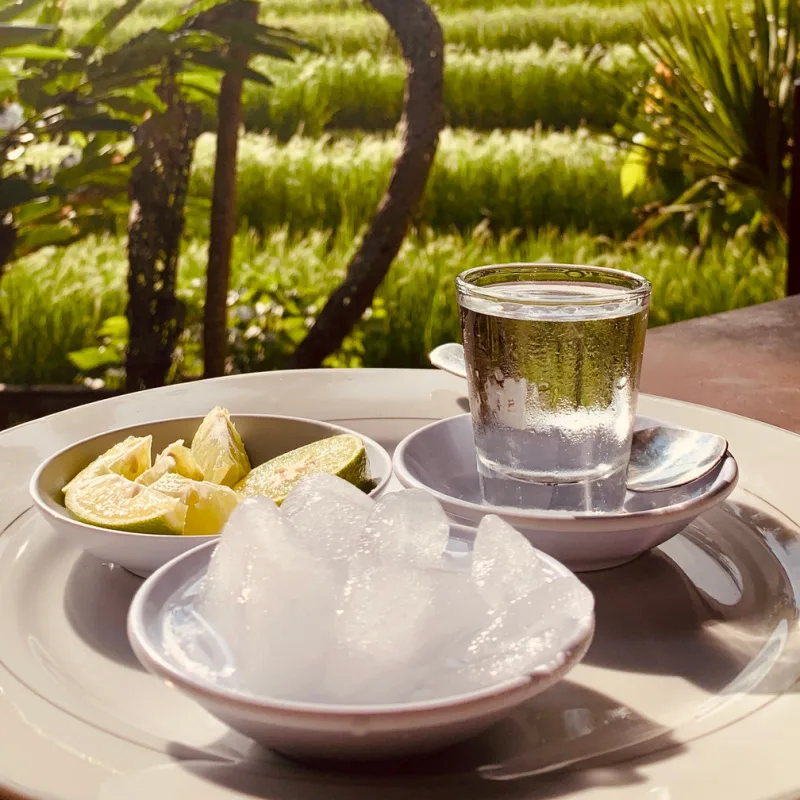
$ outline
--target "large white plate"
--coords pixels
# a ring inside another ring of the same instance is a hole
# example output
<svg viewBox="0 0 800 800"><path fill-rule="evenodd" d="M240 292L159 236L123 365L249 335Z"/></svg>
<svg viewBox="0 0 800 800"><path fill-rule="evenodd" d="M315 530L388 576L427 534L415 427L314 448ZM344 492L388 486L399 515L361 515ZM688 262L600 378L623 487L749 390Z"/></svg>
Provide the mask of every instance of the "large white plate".
<svg viewBox="0 0 800 800"><path fill-rule="evenodd" d="M239 413L258 412L315 417L353 427L391 449L404 435L427 422L464 411L463 381L436 371L361 371L276 373L229 378L131 395L47 418L0 434L0 669L0 796L67 799L227 800L250 796L280 800L358 800L416 798L585 798L595 800L788 800L800 796L796 733L800 727L800 638L797 630L800 553L800 492L797 488L800 437L763 424L699 407L643 396L639 412L726 436L741 465L741 484L730 500L653 553L619 569L584 576L598 598L597 643L569 679L535 700L480 739L443 755L375 773L308 770L260 750L137 666L125 638L124 616L139 579L99 563L54 536L30 505L26 483L40 460L71 442L108 429L171 416L201 414L217 403Z"/></svg>

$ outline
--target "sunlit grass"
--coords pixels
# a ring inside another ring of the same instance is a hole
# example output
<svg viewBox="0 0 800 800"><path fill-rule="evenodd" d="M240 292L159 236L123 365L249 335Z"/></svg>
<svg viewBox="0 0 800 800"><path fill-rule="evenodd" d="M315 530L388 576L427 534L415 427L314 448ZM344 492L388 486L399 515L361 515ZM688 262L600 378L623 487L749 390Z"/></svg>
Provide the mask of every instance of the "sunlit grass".
<svg viewBox="0 0 800 800"><path fill-rule="evenodd" d="M558 40L572 46L639 42L640 3L630 3L600 8L586 0L573 1L569 5L549 6L514 4L437 12L447 43L471 50L507 50L524 49L533 43L547 48ZM299 13L280 14L271 3L264 3L261 18L264 23L292 28L303 38L328 53L352 53L362 50L378 53L397 50L383 17L360 6L343 12L311 10ZM111 36L111 43L119 43L149 28L162 24L169 14L178 10L180 3L165 2L155 7L152 2L145 4L128 17ZM73 40L88 29L99 11L82 0L74 0L68 4L64 26L68 39Z"/></svg>
<svg viewBox="0 0 800 800"><path fill-rule="evenodd" d="M474 52L448 47L445 60L445 111L448 125L478 130L527 129L539 123L557 129L578 127L582 123L609 129L616 121L618 109L629 93L610 89L612 83L632 88L646 77L648 68L629 45L615 45L597 63L587 61L587 47L569 47L561 42L545 50L534 44L523 50ZM276 84L271 87L249 85L245 93L245 126L251 130L269 130L284 139L299 130L312 137L328 129L388 130L395 127L402 109L405 69L401 58L391 55L377 56L365 50L354 54L302 57L295 63L262 63Z"/></svg>
<svg viewBox="0 0 800 800"><path fill-rule="evenodd" d="M469 131L444 130L418 216L418 222L440 230L470 230L486 218L493 230L532 229L548 226L614 235L629 233L637 223L633 211L637 200L622 197L619 180L619 154L612 144L585 134L521 132L480 134ZM241 224L263 231L286 224L293 230L336 229L344 224L356 229L369 220L384 189L398 146L396 138L370 135L325 139L295 138L283 145L266 136L247 135L241 142L238 195ZM193 191L202 197L210 197L214 146L214 137L206 134L198 143Z"/></svg>
<svg viewBox="0 0 800 800"><path fill-rule="evenodd" d="M651 324L658 325L778 298L782 294L786 259L782 251L772 263L731 241L714 247L699 265L693 262L686 247L665 243L650 243L635 248L606 242L581 233L564 235L554 230L494 237L481 228L466 235L423 231L409 236L379 293L387 312L380 329L365 340L364 365L388 367L426 367L425 354L435 345L458 338L459 326L453 286L454 275L467 267L498 262L525 261L552 261L610 266L642 273L654 283ZM104 317L124 312L126 260L122 239L90 240L63 250L44 252L15 264L0 286L0 381L17 383L69 381L76 374L66 358L69 351L92 343L92 335ZM318 230L297 238L283 228L262 239L248 234L237 237L231 289L266 287L278 280L282 287L298 290L304 298L322 299L341 278L357 239L343 230L336 235ZM196 318L201 300L207 247L202 241L187 244L180 269L180 292Z"/></svg>

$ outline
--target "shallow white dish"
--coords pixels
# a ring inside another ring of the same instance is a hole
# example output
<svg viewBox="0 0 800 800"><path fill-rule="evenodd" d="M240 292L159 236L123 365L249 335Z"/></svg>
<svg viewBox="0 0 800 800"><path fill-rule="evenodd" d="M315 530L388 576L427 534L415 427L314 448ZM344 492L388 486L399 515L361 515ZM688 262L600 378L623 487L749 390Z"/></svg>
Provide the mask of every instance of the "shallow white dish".
<svg viewBox="0 0 800 800"><path fill-rule="evenodd" d="M434 700L387 705L339 705L295 702L255 696L218 686L189 671L176 654L165 631L165 610L180 591L203 577L216 544L211 541L170 562L147 579L135 596L128 615L128 638L137 657L146 668L193 698L218 719L261 744L298 759L368 760L403 757L440 750L481 732L510 711L558 682L581 660L590 645L594 629L593 596L576 577L554 559L540 553L542 563L568 582L565 589L583 613L576 619L564 618L543 604L539 616L552 615L557 656L544 657L526 674L481 690Z"/></svg>
<svg viewBox="0 0 800 800"><path fill-rule="evenodd" d="M660 492L644 493L628 493L623 510L617 513L574 514L496 507L485 504L480 492L470 414L463 414L435 422L410 434L398 445L393 458L395 475L404 487L424 488L437 498L452 522L474 529L485 514L495 513L518 529L534 546L556 558L574 571L588 571L613 567L627 562L667 540L681 531L694 519L724 500L735 487L738 477L737 463L730 451L712 472L689 484ZM639 416L636 422L637 429L667 423Z"/></svg>
<svg viewBox="0 0 800 800"><path fill-rule="evenodd" d="M112 430L83 440L61 450L44 461L35 472L30 482L30 492L35 504L57 533L69 538L75 545L104 561L119 565L140 576L146 576L173 558L205 542L216 540L217 536L187 536L132 533L88 525L76 520L63 505L62 487L84 467L112 446L128 436L153 435L153 452L157 453L169 444L181 438L189 445L204 416L193 416L163 420ZM281 454L320 439L353 431L330 423L285 416L250 414L235 414L231 417L241 435L253 464L258 465ZM384 492L392 475L391 460L386 450L371 439L362 436L366 449L372 477L378 483L370 494L375 498Z"/></svg>

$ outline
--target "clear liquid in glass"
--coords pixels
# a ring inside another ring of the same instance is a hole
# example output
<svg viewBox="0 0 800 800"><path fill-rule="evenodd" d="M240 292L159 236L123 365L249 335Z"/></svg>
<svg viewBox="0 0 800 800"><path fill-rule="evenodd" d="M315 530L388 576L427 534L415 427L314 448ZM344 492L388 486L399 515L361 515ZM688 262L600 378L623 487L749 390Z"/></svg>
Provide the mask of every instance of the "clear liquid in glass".
<svg viewBox="0 0 800 800"><path fill-rule="evenodd" d="M492 300L469 296L460 298L463 334L479 472L484 498L489 504L571 511L613 511L623 505L647 315L647 301L640 296L621 297L619 286L567 281L516 281L491 285Z"/></svg>

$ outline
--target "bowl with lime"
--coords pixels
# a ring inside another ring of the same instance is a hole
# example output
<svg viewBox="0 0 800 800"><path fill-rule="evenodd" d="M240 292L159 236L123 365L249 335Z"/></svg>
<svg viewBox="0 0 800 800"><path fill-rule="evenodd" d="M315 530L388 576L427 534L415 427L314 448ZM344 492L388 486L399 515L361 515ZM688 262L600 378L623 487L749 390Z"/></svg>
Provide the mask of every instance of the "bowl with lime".
<svg viewBox="0 0 800 800"><path fill-rule="evenodd" d="M186 417L151 422L99 434L65 448L41 463L31 479L30 490L34 503L56 532L94 556L144 577L177 556L218 536L232 510L246 497L265 495L280 505L295 485L312 474L327 473L343 478L375 498L384 492L391 477L391 457L376 441L328 422L273 415L233 414L217 406L204 417Z"/></svg>

